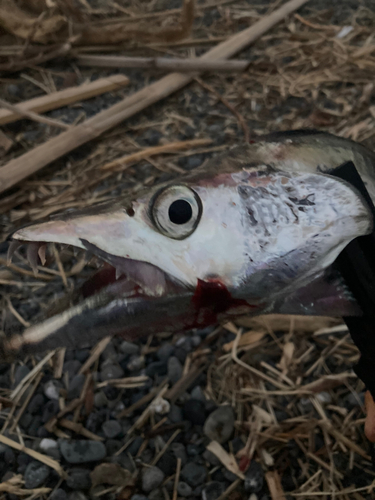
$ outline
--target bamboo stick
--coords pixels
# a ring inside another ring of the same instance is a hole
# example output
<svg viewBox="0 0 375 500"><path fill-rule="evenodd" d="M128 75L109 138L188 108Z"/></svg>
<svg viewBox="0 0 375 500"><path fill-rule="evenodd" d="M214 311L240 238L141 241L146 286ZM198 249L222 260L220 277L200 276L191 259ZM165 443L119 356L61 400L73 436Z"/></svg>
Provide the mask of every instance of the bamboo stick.
<svg viewBox="0 0 375 500"><path fill-rule="evenodd" d="M70 125L64 123L58 120L57 120L42 116L32 111L20 108L18 105L14 105L7 102L0 98L0 105L3 109L2 111L7 111L12 114L16 117L14 121L18 119L26 118L31 120L51 126L66 130L70 128Z"/></svg>
<svg viewBox="0 0 375 500"><path fill-rule="evenodd" d="M128 84L130 79L123 75L114 75L109 77L103 78L77 86L71 87L16 104L20 112L28 112L41 113L66 106L82 100L88 99L106 92L114 91ZM22 118L15 110L0 109L0 125L4 125L18 120Z"/></svg>
<svg viewBox="0 0 375 500"><path fill-rule="evenodd" d="M249 66L250 62L245 60L232 60L204 61L199 58L193 59L172 58L158 57L137 57L115 56L91 55L79 55L75 58L78 65L112 68L130 68L159 69L168 71L189 72L195 72L200 71L205 72L209 71L220 72L234 72L243 71Z"/></svg>
<svg viewBox="0 0 375 500"><path fill-rule="evenodd" d="M194 140L178 141L158 146L153 146L119 158L105 164L100 168L103 170L112 170L133 164L153 156L164 153L171 153L202 146L206 146L212 143L212 139L192 139Z"/></svg>
<svg viewBox="0 0 375 500"><path fill-rule="evenodd" d="M118 125L126 119L175 92L191 82L193 75L177 73L172 73L149 85L106 110L102 111L82 124L62 133L43 144L12 160L0 169L0 193L5 191L50 163L87 142L98 137L107 130ZM283 19L307 2L309 0L291 0L281 7L243 31L216 46L198 59L206 61L216 60L229 58L252 43Z"/></svg>

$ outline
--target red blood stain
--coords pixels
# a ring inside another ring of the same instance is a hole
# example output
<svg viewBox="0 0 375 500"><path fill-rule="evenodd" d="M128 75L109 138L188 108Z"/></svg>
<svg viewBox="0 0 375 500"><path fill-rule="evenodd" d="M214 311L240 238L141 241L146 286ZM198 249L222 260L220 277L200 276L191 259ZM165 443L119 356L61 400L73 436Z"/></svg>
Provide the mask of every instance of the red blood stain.
<svg viewBox="0 0 375 500"><path fill-rule="evenodd" d="M82 285L81 292L84 298L86 298L93 295L106 286L112 283L116 280L116 271L114 267L108 264L104 264L102 268L92 276Z"/></svg>
<svg viewBox="0 0 375 500"><path fill-rule="evenodd" d="M249 457L244 455L244 456L241 457L239 464L239 468L241 472L245 472L247 469L250 463L250 459Z"/></svg>
<svg viewBox="0 0 375 500"><path fill-rule="evenodd" d="M227 288L220 280L214 279L207 281L205 281L198 279L197 286L193 297L192 302L196 310L196 323L200 326L207 326L216 323L218 320L218 315L224 313L232 308L243 307L254 308L257 306L251 306L249 303L242 299L233 298Z"/></svg>

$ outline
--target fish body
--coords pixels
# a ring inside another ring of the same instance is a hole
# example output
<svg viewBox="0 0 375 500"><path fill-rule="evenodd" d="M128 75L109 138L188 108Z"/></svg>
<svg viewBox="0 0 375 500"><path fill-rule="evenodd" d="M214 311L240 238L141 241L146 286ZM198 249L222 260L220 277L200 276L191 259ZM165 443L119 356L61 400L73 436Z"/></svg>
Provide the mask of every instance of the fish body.
<svg viewBox="0 0 375 500"><path fill-rule="evenodd" d="M367 203L351 184L329 174L331 170L348 161L353 161L371 197L375 202L375 154L356 142L319 132L294 131L265 135L250 144L239 145L176 181L145 189L134 197L122 197L106 203L56 217L51 220L19 229L12 236L11 253L19 242L32 242L29 254L34 267L44 242L62 243L89 250L113 268L112 279L102 279L109 267L98 273L96 282L104 281L98 293L87 292L84 300L64 312L28 329L21 335L2 340L2 354L35 351L59 346L78 347L92 344L106 335L123 335L129 338L165 331L179 331L203 327L243 314L278 312L305 314L358 315L361 310L340 276L331 267L337 257L352 239L373 232L373 219Z"/></svg>

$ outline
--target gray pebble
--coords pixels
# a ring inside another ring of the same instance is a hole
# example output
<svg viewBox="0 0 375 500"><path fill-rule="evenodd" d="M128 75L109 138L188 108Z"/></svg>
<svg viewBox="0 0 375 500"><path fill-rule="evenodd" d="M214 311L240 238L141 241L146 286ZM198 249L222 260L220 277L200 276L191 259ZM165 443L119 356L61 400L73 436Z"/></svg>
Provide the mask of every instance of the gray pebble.
<svg viewBox="0 0 375 500"><path fill-rule="evenodd" d="M172 404L171 403L169 414L168 412L168 417L171 423L178 423L183 421L183 416L182 409L176 405Z"/></svg>
<svg viewBox="0 0 375 500"><path fill-rule="evenodd" d="M109 420L105 422L104 422L102 426L102 429L106 437L110 439L117 437L121 432L122 434L122 428L120 424L117 420Z"/></svg>
<svg viewBox="0 0 375 500"><path fill-rule="evenodd" d="M46 465L36 461L33 461L27 466L25 472L24 476L25 486L26 489L31 489L40 487L47 479L51 471L51 469Z"/></svg>
<svg viewBox="0 0 375 500"><path fill-rule="evenodd" d="M13 84L8 84L6 87L6 89L9 95L16 97L21 97L22 95L22 90L19 85Z"/></svg>
<svg viewBox="0 0 375 500"><path fill-rule="evenodd" d="M20 426L25 429L26 429L30 426L33 419L33 416L29 413L24 413L21 417L19 421Z"/></svg>
<svg viewBox="0 0 375 500"><path fill-rule="evenodd" d="M153 490L159 486L163 481L165 476L163 472L157 467L153 466L154 467L148 467L143 469L142 474L142 490L147 493L151 492Z"/></svg>
<svg viewBox="0 0 375 500"><path fill-rule="evenodd" d="M42 418L42 422L44 423L48 422L51 418L58 414L60 410L59 401L56 399L52 399L46 403L43 408Z"/></svg>
<svg viewBox="0 0 375 500"><path fill-rule="evenodd" d="M328 404L332 402L332 397L329 392L325 391L324 391L317 394L316 397L319 401L320 402L324 404Z"/></svg>
<svg viewBox="0 0 375 500"><path fill-rule="evenodd" d="M180 481L177 487L177 491L179 495L183 497L187 497L191 495L192 491L192 489L186 482Z"/></svg>
<svg viewBox="0 0 375 500"><path fill-rule="evenodd" d="M10 383L9 380L9 373L2 375L0 375L0 387L7 388L8 388Z"/></svg>
<svg viewBox="0 0 375 500"><path fill-rule="evenodd" d="M224 483L217 481L212 481L208 483L207 483L204 488L202 492L202 500L217 500L224 492L226 488Z"/></svg>
<svg viewBox="0 0 375 500"><path fill-rule="evenodd" d="M65 362L63 366L63 374L68 373L69 379L70 380L76 375L77 375L82 365L78 360L74 359L75 360L70 360Z"/></svg>
<svg viewBox="0 0 375 500"><path fill-rule="evenodd" d="M78 361L82 364L83 363L89 358L90 354L90 350L88 349L77 349L79 350L75 350L75 356Z"/></svg>
<svg viewBox="0 0 375 500"><path fill-rule="evenodd" d="M155 146L160 143L159 142L162 136L161 132L155 129L149 129L143 134L142 138L146 143L147 145L151 146Z"/></svg>
<svg viewBox="0 0 375 500"><path fill-rule="evenodd" d="M137 436L129 446L127 449L128 453L133 456L137 455L138 452L143 442L143 438L141 436Z"/></svg>
<svg viewBox="0 0 375 500"><path fill-rule="evenodd" d="M183 335L184 336L179 337L177 341L176 342L176 347L182 348L189 352L192 350L192 345L191 338L187 336Z"/></svg>
<svg viewBox="0 0 375 500"><path fill-rule="evenodd" d="M175 473L177 464L177 460L175 455L171 450L167 450L162 457L158 460L156 464L164 473L166 477L172 476ZM163 439L162 441L161 439L160 444L164 443Z"/></svg>
<svg viewBox="0 0 375 500"><path fill-rule="evenodd" d="M127 365L127 369L130 371L138 371L145 367L145 360L144 356L132 356L132 357L128 363Z"/></svg>
<svg viewBox="0 0 375 500"><path fill-rule="evenodd" d="M68 496L68 500L87 500L87 496L83 493L79 491L72 491Z"/></svg>
<svg viewBox="0 0 375 500"><path fill-rule="evenodd" d="M114 345L113 346L113 341L110 341L109 343L104 350L102 354L104 360L110 363L116 362L117 358L117 352Z"/></svg>
<svg viewBox="0 0 375 500"><path fill-rule="evenodd" d="M42 418L40 415L36 415L33 419L33 420L27 432L29 436L37 437L35 436L37 436L38 429L42 426Z"/></svg>
<svg viewBox="0 0 375 500"><path fill-rule="evenodd" d="M110 459L111 463L115 463L119 464L122 468L134 473L136 469L135 470L135 465L134 460L131 459L127 454L127 449L126 451L117 456L110 456Z"/></svg>
<svg viewBox="0 0 375 500"><path fill-rule="evenodd" d="M103 364L101 370L100 376L102 381L110 380L114 379L121 378L124 376L124 372L122 368L117 364L111 362L107 364Z"/></svg>
<svg viewBox="0 0 375 500"><path fill-rule="evenodd" d="M310 398L304 397L299 399L299 406L301 413L305 414L310 412L314 410L314 407L312 402L311 402Z"/></svg>
<svg viewBox="0 0 375 500"><path fill-rule="evenodd" d="M245 443L241 437L237 436L236 437L232 439L232 443L233 454L235 455L241 450L245 447Z"/></svg>
<svg viewBox="0 0 375 500"><path fill-rule="evenodd" d="M206 398L202 389L200 386L196 386L191 392L191 397L194 399L200 400L204 402L206 401Z"/></svg>
<svg viewBox="0 0 375 500"><path fill-rule="evenodd" d="M289 416L287 412L281 410L277 410L273 413L275 413L276 420L279 422L281 422L289 418Z"/></svg>
<svg viewBox="0 0 375 500"><path fill-rule="evenodd" d="M27 408L27 411L32 414L38 412L43 405L45 400L43 395L41 394L36 394L31 400Z"/></svg>
<svg viewBox="0 0 375 500"><path fill-rule="evenodd" d="M169 343L165 343L158 349L157 353L156 353L159 360L162 361L167 361L174 351L174 347L170 344Z"/></svg>
<svg viewBox="0 0 375 500"><path fill-rule="evenodd" d="M228 406L223 406L212 412L207 419L204 425L204 433L208 438L221 444L226 443L232 435L234 428L234 414L232 408Z"/></svg>
<svg viewBox="0 0 375 500"><path fill-rule="evenodd" d="M30 373L30 369L25 365L21 365L16 368L14 376L14 383L12 387L14 388Z"/></svg>
<svg viewBox="0 0 375 500"><path fill-rule="evenodd" d="M124 443L120 440L114 439L107 439L105 443L106 448L108 457L112 457L122 448L123 444Z"/></svg>
<svg viewBox="0 0 375 500"><path fill-rule="evenodd" d="M167 365L165 362L160 361L156 361L148 364L145 369L145 375L152 378L156 376L164 376L166 375L168 370Z"/></svg>
<svg viewBox="0 0 375 500"><path fill-rule="evenodd" d="M185 167L185 168L189 170L194 169L201 165L203 161L203 159L202 155L193 155L186 158Z"/></svg>
<svg viewBox="0 0 375 500"><path fill-rule="evenodd" d="M249 493L257 493L262 489L264 481L264 473L262 468L260 464L256 461L252 460L248 469L245 474L245 479L244 483L245 491Z"/></svg>
<svg viewBox="0 0 375 500"><path fill-rule="evenodd" d="M45 396L49 399L53 399L58 400L60 395L60 390L62 387L61 383L58 380L52 379L51 380L45 383L43 389Z"/></svg>
<svg viewBox="0 0 375 500"><path fill-rule="evenodd" d="M221 470L222 474L225 479L231 483L232 483L237 480L238 476L224 467L222 467Z"/></svg>
<svg viewBox="0 0 375 500"><path fill-rule="evenodd" d="M217 406L213 400L208 399L205 403L206 414L210 414L211 413L216 409L217 409Z"/></svg>
<svg viewBox="0 0 375 500"><path fill-rule="evenodd" d="M67 399L70 400L77 398L80 396L86 378L84 374L80 374L73 376L73 377L69 385L69 388L67 394Z"/></svg>
<svg viewBox="0 0 375 500"><path fill-rule="evenodd" d="M202 455L205 461L209 463L211 466L216 467L220 465L221 465L221 463L219 459L209 450L205 450L203 454Z"/></svg>
<svg viewBox="0 0 375 500"><path fill-rule="evenodd" d="M125 434L129 431L132 426L132 425L129 420L125 419L121 419L120 422L122 428L122 432Z"/></svg>
<svg viewBox="0 0 375 500"><path fill-rule="evenodd" d="M94 404L96 408L100 408L105 407L108 405L108 401L106 396L104 392L102 391L98 391L94 396Z"/></svg>
<svg viewBox="0 0 375 500"><path fill-rule="evenodd" d="M206 468L193 462L190 462L185 465L181 471L181 478L186 482L192 487L195 487L203 484L206 479L207 473Z"/></svg>
<svg viewBox="0 0 375 500"><path fill-rule="evenodd" d="M201 338L199 335L194 335L196 336L192 336L191 339L192 345L195 347L199 346L199 343L200 345L202 339Z"/></svg>
<svg viewBox="0 0 375 500"><path fill-rule="evenodd" d="M104 443L96 441L86 440L70 440L72 441L61 440L59 443L60 450L65 460L69 463L75 464L84 463L102 460L106 455L106 449Z"/></svg>
<svg viewBox="0 0 375 500"><path fill-rule="evenodd" d="M132 496L130 500L149 500L147 499L149 498L144 495L140 494L136 494Z"/></svg>
<svg viewBox="0 0 375 500"><path fill-rule="evenodd" d="M196 457L202 455L205 449L203 443L188 443L186 446L186 451L188 456L191 457Z"/></svg>
<svg viewBox="0 0 375 500"><path fill-rule="evenodd" d="M188 400L184 405L183 412L184 418L189 421L194 425L205 425L205 405L202 401L198 400L192 398L192 399Z"/></svg>
<svg viewBox="0 0 375 500"><path fill-rule="evenodd" d="M68 496L66 492L63 489L59 488L55 490L54 490L49 498L51 499L49 500L67 500Z"/></svg>
<svg viewBox="0 0 375 500"><path fill-rule="evenodd" d="M48 438L45 438L40 441L39 445L39 449L44 453L56 459L60 459L60 454L58 444L56 440Z"/></svg>
<svg viewBox="0 0 375 500"><path fill-rule="evenodd" d="M171 384L175 384L181 378L183 369L182 365L178 359L174 356L173 356L168 359L168 378L171 383Z"/></svg>
<svg viewBox="0 0 375 500"><path fill-rule="evenodd" d="M81 468L73 468L68 473L68 478L66 479L66 483L68 487L74 490L88 490L91 486L90 470L85 469Z"/></svg>
<svg viewBox="0 0 375 500"><path fill-rule="evenodd" d="M123 354L130 355L135 355L139 353L140 349L141 348L137 345L131 342L125 341L123 341L120 346L120 350Z"/></svg>
<svg viewBox="0 0 375 500"><path fill-rule="evenodd" d="M147 449L143 450L139 458L140 458L143 463L147 464L151 462L154 455L154 452L149 448L145 448Z"/></svg>
<svg viewBox="0 0 375 500"><path fill-rule="evenodd" d="M151 500L165 500L164 494L163 493L160 488L156 488L158 489L155 489L148 494L148 499Z"/></svg>

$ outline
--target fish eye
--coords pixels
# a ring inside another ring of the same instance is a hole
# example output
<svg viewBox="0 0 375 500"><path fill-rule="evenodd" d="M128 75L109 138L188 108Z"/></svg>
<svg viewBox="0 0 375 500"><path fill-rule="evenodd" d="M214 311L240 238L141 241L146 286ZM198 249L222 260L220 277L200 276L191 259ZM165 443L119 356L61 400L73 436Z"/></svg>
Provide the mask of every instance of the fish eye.
<svg viewBox="0 0 375 500"><path fill-rule="evenodd" d="M183 199L180 199L175 201L170 205L168 213L170 221L175 224L186 224L191 218L193 214L192 208L189 202Z"/></svg>
<svg viewBox="0 0 375 500"><path fill-rule="evenodd" d="M167 187L156 193L151 203L150 215L153 222L157 229L164 235L174 239L184 239L194 232L200 220L202 211L202 203L196 192L186 186L180 185L176 185Z"/></svg>

